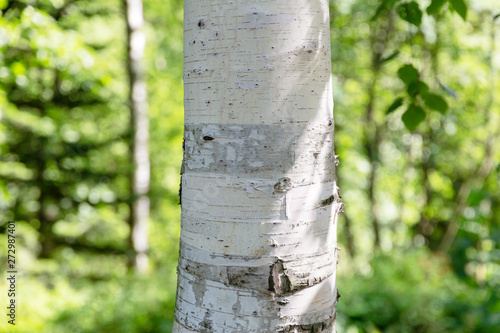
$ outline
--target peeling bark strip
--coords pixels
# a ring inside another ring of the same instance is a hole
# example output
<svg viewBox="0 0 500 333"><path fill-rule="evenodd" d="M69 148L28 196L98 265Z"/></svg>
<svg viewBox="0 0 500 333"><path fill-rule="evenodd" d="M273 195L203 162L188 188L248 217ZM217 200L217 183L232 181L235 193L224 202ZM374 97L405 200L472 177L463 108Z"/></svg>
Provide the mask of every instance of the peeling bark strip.
<svg viewBox="0 0 500 333"><path fill-rule="evenodd" d="M182 169L182 220L174 333L190 332L334 332L337 300L336 269L338 254L336 234L336 220L342 205L335 180L336 157L334 153L328 1L324 0L252 0L237 3L219 0L185 0L185 39L184 50L185 118L184 157Z"/></svg>

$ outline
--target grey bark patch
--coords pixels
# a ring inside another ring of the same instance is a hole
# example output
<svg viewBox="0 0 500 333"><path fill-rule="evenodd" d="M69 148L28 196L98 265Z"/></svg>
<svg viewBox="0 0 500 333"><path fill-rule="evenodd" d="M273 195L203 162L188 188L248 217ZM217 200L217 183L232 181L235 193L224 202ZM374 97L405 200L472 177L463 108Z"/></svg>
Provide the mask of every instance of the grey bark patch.
<svg viewBox="0 0 500 333"><path fill-rule="evenodd" d="M296 136L301 134L296 128L285 129L276 133L276 129L270 126L260 125L230 125L209 124L205 125L186 125L185 134L186 138L184 163L188 170L199 172L217 172L233 174L239 172L244 168L248 172L252 173L273 170L283 173L293 165L293 154ZM275 142L274 146L263 149L263 145L269 145L270 141ZM210 140L210 146L204 145Z"/></svg>
<svg viewBox="0 0 500 333"><path fill-rule="evenodd" d="M195 281L191 282L193 293L195 294L196 300L196 306L200 307L202 305L206 290L206 280L198 276L195 276Z"/></svg>
<svg viewBox="0 0 500 333"><path fill-rule="evenodd" d="M328 127L326 123L313 126L302 123L285 123L287 124L259 125L229 124L193 124L185 126L185 148L183 165L186 172L199 172L222 173L230 175L241 174L241 170L253 177L280 177L291 172L299 174L305 170L316 170L310 175L319 179L323 182L334 180L333 127ZM320 152L317 160L309 160L310 155ZM297 184L310 182L312 180L300 178Z"/></svg>

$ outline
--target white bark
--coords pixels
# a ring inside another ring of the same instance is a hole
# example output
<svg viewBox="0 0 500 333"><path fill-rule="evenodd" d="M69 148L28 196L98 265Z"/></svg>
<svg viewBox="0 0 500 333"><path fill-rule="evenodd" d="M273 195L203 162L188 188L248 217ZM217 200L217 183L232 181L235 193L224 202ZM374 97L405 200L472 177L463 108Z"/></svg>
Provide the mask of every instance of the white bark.
<svg viewBox="0 0 500 333"><path fill-rule="evenodd" d="M149 126L147 92L143 74L143 67L142 63L145 49L145 35L142 29L144 21L143 14L142 0L125 0L127 22L128 66L130 97L131 126L132 138L132 160L133 170L132 177L130 214L129 221L131 232L130 238L133 249L133 257L130 264L136 268L141 274L148 271L148 259L147 252L149 245L148 238L150 202L148 196L150 181L150 167L148 143L149 139Z"/></svg>
<svg viewBox="0 0 500 333"><path fill-rule="evenodd" d="M333 147L333 109L331 78L328 0L277 0L257 1L185 0L184 80L185 84L185 151L182 174L182 222L177 297L174 332L334 332L337 296L335 275L338 253L336 238L336 216L342 208L334 178L335 158Z"/></svg>

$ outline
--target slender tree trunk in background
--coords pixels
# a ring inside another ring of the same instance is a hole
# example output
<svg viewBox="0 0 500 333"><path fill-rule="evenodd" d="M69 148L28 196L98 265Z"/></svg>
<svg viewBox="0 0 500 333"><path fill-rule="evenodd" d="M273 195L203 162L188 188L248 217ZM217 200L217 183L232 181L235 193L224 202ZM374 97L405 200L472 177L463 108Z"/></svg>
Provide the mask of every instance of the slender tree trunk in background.
<svg viewBox="0 0 500 333"><path fill-rule="evenodd" d="M422 154L419 166L422 174L423 194L423 203L420 215L420 219L417 226L419 234L425 239L427 246L434 247L431 243L432 237L435 227L436 221L429 218L429 208L433 194L429 178L434 165L431 147L435 140L434 130L430 124L429 116L425 120L428 124L429 128L427 134L421 133L422 143ZM436 40L431 46L428 42L424 42L424 54L428 55L424 64L427 64L426 69L429 74L433 79L433 89L439 89L439 58L438 58L440 47L439 15L434 15ZM423 38L423 32L421 32Z"/></svg>
<svg viewBox="0 0 500 333"><path fill-rule="evenodd" d="M373 116L375 97L375 87L377 83L380 70L378 65L373 65L373 77L369 89L369 99L366 107L365 124L365 142L364 144L370 164L370 168L368 192L370 203L370 207L374 237L374 248L380 248L380 225L376 209L375 185L379 143L380 140L379 135L379 130L376 122L374 121ZM376 58L377 54L373 56Z"/></svg>
<svg viewBox="0 0 500 333"><path fill-rule="evenodd" d="M364 145L371 167L369 177L369 187L368 191L374 236L374 248L380 248L380 224L376 210L377 201L375 195L376 174L378 161L379 161L378 154L379 145L381 140L379 127L373 116L376 96L375 95L375 89L377 85L381 67L381 60L386 48L393 25L391 12L389 13L386 26L384 30L385 33L381 39L379 30L374 30L372 33L371 43L373 52L372 57L372 68L373 75L372 80L368 89L368 101L366 107L364 141ZM383 46L379 48L375 47L377 43Z"/></svg>
<svg viewBox="0 0 500 333"><path fill-rule="evenodd" d="M143 24L143 13L142 0L125 0L127 24L127 51L130 97L130 118L132 158L131 193L129 222L130 228L130 239L133 249L133 253L130 259L130 265L142 273L146 272L148 268L148 259L147 255L148 245L148 231L150 202L148 196L150 181L150 166L148 145L149 137L149 129L147 91L143 75L143 60L145 48L145 35L142 30Z"/></svg>
<svg viewBox="0 0 500 333"><path fill-rule="evenodd" d="M286 0L233 2L186 0L184 14L185 148L182 175L182 218L177 295L174 332L334 332L337 300L336 281L336 267L338 256L336 237L336 219L342 207L335 182L335 158L333 148L333 116L328 1Z"/></svg>

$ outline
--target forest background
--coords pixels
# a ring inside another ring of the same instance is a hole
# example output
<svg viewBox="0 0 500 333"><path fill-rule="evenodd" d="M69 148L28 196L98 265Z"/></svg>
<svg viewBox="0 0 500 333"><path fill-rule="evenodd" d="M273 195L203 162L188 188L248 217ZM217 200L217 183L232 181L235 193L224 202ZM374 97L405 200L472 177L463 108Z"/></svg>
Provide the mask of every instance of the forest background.
<svg viewBox="0 0 500 333"><path fill-rule="evenodd" d="M335 144L340 163L336 171L346 212L339 220L339 242L342 249L338 271L338 284L341 297L338 308L338 332L495 332L500 326L500 101L499 66L500 6L496 0L452 1L341 0L330 2L335 114ZM15 219L18 268L18 309L16 327L9 325L2 309L0 332L170 332L173 318L180 223L179 186L183 129L182 40L183 1L144 0L146 38L145 73L149 101L151 180L150 196L149 271L143 274L128 266L131 250L129 216L131 200L131 125L128 90L126 19L122 0L0 0L0 226L1 262L7 262L7 222ZM7 279L0 279L1 304L7 304Z"/></svg>

